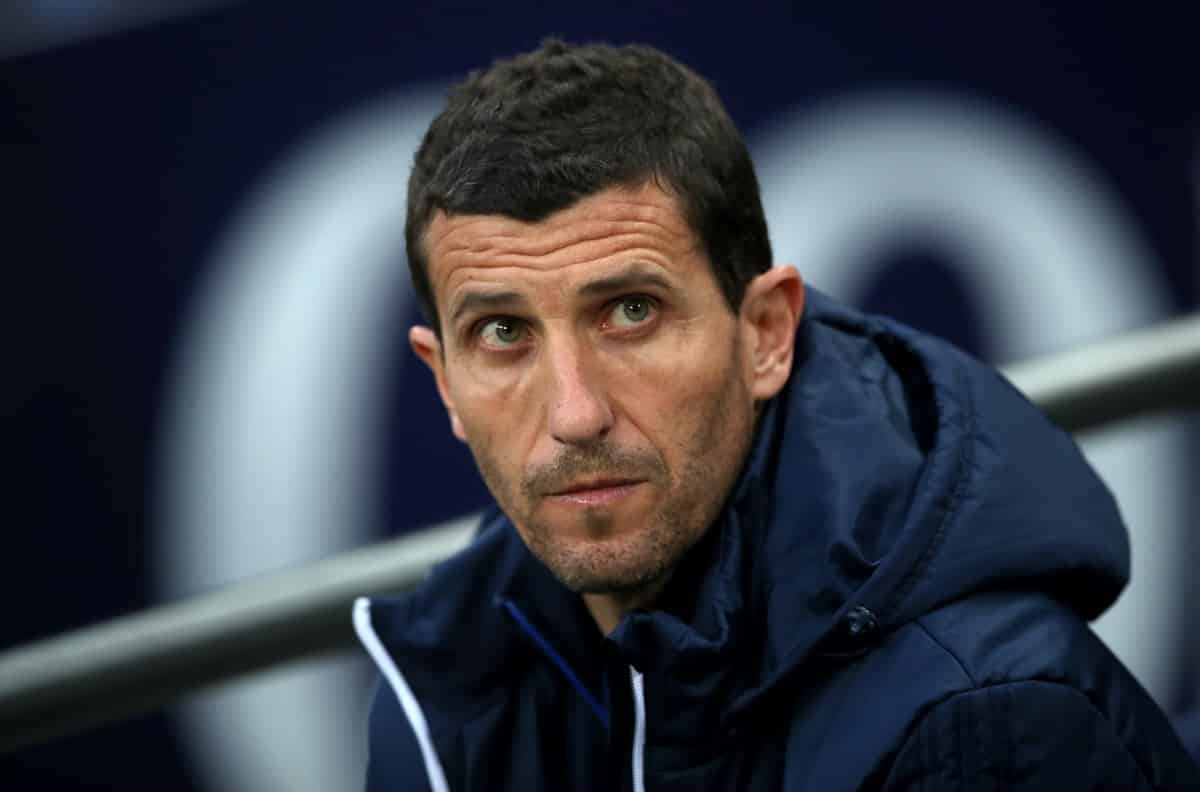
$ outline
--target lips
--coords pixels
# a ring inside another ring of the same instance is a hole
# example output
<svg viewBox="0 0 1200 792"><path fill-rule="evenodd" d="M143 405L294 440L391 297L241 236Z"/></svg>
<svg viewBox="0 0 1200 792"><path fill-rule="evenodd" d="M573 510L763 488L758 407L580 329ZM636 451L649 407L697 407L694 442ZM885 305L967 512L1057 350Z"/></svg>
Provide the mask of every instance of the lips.
<svg viewBox="0 0 1200 792"><path fill-rule="evenodd" d="M576 482L563 489L549 493L552 496L560 496L576 494L591 491L601 490L634 485L642 482L641 480L624 478L606 478Z"/></svg>
<svg viewBox="0 0 1200 792"><path fill-rule="evenodd" d="M644 482L636 479L621 479L613 478L581 481L575 482L565 488L547 495L546 500L552 503L568 507L596 508L611 505L629 496Z"/></svg>

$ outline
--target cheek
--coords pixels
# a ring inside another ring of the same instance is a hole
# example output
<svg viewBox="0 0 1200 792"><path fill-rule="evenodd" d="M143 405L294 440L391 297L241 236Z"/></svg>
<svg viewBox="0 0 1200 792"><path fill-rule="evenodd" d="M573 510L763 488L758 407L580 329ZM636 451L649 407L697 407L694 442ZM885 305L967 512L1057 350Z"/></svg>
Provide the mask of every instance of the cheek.
<svg viewBox="0 0 1200 792"><path fill-rule="evenodd" d="M728 376L733 340L725 322L716 323L696 319L681 320L659 335L650 343L634 348L627 354L622 355L620 362L640 379L656 388L670 386L670 390L681 393L687 391L702 392L711 389L713 383Z"/></svg>
<svg viewBox="0 0 1200 792"><path fill-rule="evenodd" d="M502 433L493 426L472 424L465 424L467 443L483 481L502 508L512 514L518 511L518 500L522 478L521 466L515 462L512 454L507 452Z"/></svg>
<svg viewBox="0 0 1200 792"><path fill-rule="evenodd" d="M622 376L631 385L625 402L629 413L641 430L666 452L665 444L688 452L707 451L721 433L716 430L742 411L740 401L751 402L734 338L727 334L716 337L688 337L665 348L649 349L629 360Z"/></svg>
<svg viewBox="0 0 1200 792"><path fill-rule="evenodd" d="M487 439L489 446L503 425L508 422L507 414L515 407L519 407L521 400L514 398L519 379L510 371L505 371L496 366L488 367L459 362L447 371L446 384L455 408L471 441L478 442Z"/></svg>
<svg viewBox="0 0 1200 792"><path fill-rule="evenodd" d="M534 400L524 394L516 377L509 377L502 383L497 375L481 376L459 373L449 385L456 412L466 435L466 441L489 483L518 479L529 447L531 434L536 424Z"/></svg>

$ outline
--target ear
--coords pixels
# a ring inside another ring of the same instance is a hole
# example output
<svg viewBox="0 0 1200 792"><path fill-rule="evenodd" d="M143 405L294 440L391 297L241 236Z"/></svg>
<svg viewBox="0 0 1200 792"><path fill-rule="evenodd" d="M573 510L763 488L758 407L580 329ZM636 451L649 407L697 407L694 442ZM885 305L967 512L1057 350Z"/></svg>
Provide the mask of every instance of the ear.
<svg viewBox="0 0 1200 792"><path fill-rule="evenodd" d="M762 273L747 285L740 313L740 320L744 328L747 347L745 356L752 396L757 401L769 399L781 390L791 373L796 330L802 313L804 301L804 285L798 271L790 265L780 265Z"/></svg>
<svg viewBox="0 0 1200 792"><path fill-rule="evenodd" d="M432 371L440 397L448 413L453 434L464 443L466 438L461 421L456 411L446 383L442 346L434 331L429 327L417 325L411 328L409 334L410 343L414 352Z"/></svg>

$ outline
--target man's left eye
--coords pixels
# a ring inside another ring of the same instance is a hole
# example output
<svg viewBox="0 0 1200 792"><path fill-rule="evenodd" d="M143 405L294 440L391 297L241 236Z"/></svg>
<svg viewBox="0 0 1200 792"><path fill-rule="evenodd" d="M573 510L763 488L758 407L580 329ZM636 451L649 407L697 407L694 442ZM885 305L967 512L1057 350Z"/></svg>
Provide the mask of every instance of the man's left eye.
<svg viewBox="0 0 1200 792"><path fill-rule="evenodd" d="M619 300L613 307L609 316L609 322L615 326L631 326L643 323L651 317L656 307L654 301L650 298L642 296L631 296Z"/></svg>

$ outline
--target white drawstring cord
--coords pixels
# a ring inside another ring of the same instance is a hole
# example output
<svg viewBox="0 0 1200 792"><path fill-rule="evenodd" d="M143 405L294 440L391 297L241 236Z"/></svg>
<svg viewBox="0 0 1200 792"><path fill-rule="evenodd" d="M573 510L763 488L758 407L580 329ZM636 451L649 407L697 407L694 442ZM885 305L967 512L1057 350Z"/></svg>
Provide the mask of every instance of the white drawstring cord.
<svg viewBox="0 0 1200 792"><path fill-rule="evenodd" d="M436 753L425 717L414 694L374 630L370 617L370 601L365 598L359 598L354 602L353 621L357 635L394 691L413 730L419 746L432 792L450 792L439 758Z"/></svg>
<svg viewBox="0 0 1200 792"><path fill-rule="evenodd" d="M646 723L643 681L643 675L631 666L630 671L635 708L635 724L632 751L632 785L633 792L645 792L644 779L644 751Z"/></svg>

